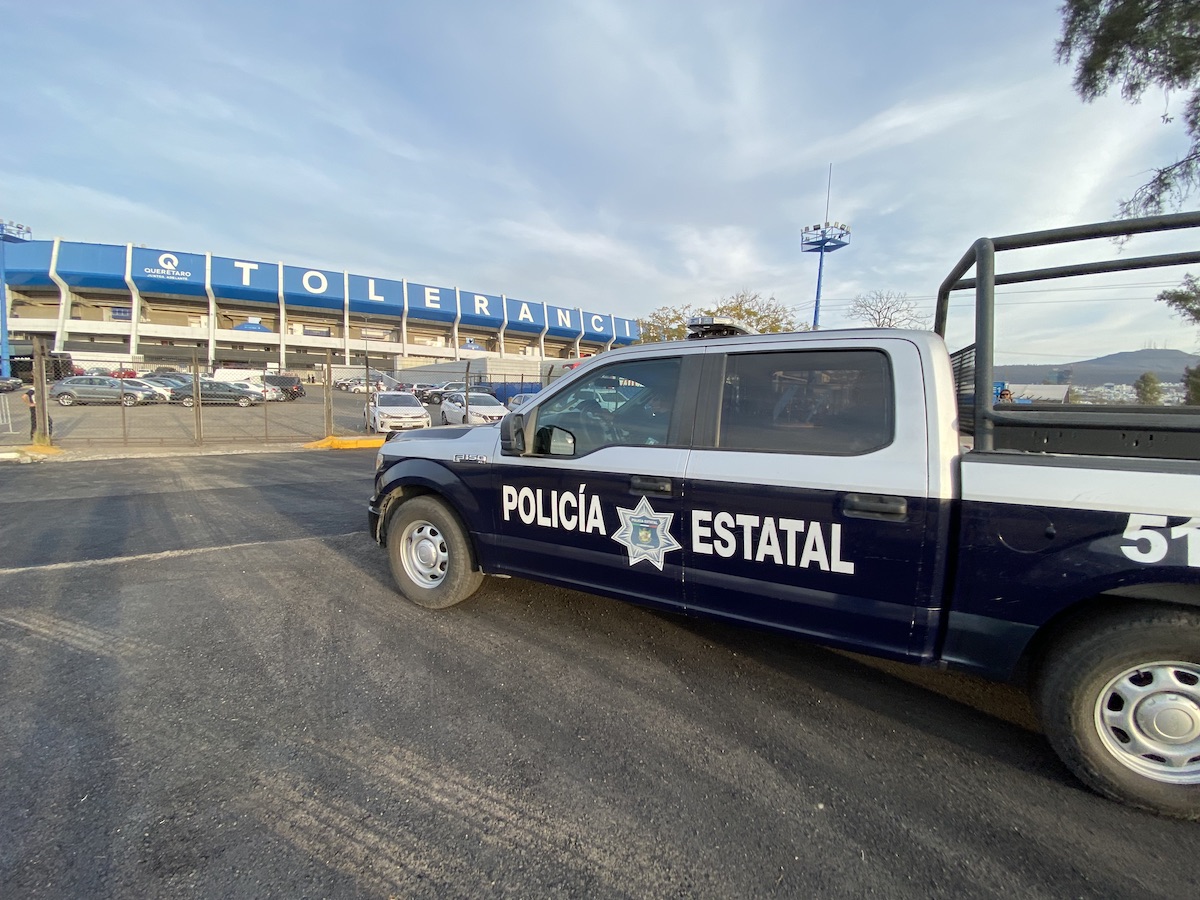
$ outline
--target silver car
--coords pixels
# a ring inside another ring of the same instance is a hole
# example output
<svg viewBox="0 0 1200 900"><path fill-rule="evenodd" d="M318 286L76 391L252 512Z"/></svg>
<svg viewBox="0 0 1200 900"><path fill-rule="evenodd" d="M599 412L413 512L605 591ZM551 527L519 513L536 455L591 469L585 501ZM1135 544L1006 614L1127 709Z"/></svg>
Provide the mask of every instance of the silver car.
<svg viewBox="0 0 1200 900"><path fill-rule="evenodd" d="M57 381L50 389L50 397L66 408L76 404L99 403L120 403L127 407L150 402L157 398L156 391L149 386L141 387L106 376L74 376Z"/></svg>

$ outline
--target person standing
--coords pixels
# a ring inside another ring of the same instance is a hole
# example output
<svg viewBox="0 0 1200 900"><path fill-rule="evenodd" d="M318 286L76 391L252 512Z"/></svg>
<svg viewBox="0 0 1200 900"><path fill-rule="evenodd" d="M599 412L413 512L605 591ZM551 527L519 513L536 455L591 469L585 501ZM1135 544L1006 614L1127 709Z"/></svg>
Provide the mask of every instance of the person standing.
<svg viewBox="0 0 1200 900"><path fill-rule="evenodd" d="M31 443L35 439L37 430L37 407L34 387L30 387L24 392L23 397L25 403L29 409L31 425L30 428L30 439ZM47 413L47 423L48 437L52 438L53 432L53 421Z"/></svg>

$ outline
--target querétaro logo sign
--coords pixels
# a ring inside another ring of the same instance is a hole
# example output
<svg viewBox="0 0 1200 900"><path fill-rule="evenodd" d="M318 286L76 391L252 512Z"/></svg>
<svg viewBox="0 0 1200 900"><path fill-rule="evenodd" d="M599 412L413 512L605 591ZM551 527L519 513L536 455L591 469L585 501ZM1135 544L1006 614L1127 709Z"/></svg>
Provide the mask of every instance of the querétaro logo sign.
<svg viewBox="0 0 1200 900"><path fill-rule="evenodd" d="M174 254L164 253L158 257L158 267L145 267L143 270L146 275L159 278L188 279L193 274L189 271L180 270L178 258Z"/></svg>

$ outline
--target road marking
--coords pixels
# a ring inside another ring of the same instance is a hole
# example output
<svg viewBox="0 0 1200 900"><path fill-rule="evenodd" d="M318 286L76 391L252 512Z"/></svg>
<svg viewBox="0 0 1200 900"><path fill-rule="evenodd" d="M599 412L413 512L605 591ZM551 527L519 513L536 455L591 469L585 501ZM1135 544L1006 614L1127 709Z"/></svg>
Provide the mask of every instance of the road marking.
<svg viewBox="0 0 1200 900"><path fill-rule="evenodd" d="M236 550L302 541L339 539L352 536L361 537L367 531L362 530L348 533L264 541L256 541L207 547L162 551L158 552L89 560L81 560L22 567L0 568L0 576L16 575L34 572L49 572L133 562L152 561L181 558L219 551Z"/></svg>

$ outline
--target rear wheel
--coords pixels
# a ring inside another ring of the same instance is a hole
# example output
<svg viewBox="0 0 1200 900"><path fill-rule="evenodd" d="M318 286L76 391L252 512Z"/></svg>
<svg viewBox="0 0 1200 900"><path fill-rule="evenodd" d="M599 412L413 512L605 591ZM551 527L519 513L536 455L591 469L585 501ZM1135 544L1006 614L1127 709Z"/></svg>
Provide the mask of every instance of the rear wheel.
<svg viewBox="0 0 1200 900"><path fill-rule="evenodd" d="M66 407L73 406L76 402L76 398L73 394L67 393L62 393L57 398L60 405Z"/></svg>
<svg viewBox="0 0 1200 900"><path fill-rule="evenodd" d="M441 424L446 425L450 424L446 413L443 409L441 412Z"/></svg>
<svg viewBox="0 0 1200 900"><path fill-rule="evenodd" d="M130 394L123 394L121 398L121 404L126 407L133 407L137 402L137 397Z"/></svg>
<svg viewBox="0 0 1200 900"><path fill-rule="evenodd" d="M195 403L195 398L191 395L187 395L182 398L181 402L184 407L190 408L194 407Z"/></svg>
<svg viewBox="0 0 1200 900"><path fill-rule="evenodd" d="M1037 699L1045 731L1054 749L1077 777L1100 794L1165 815L1200 820L1200 612L1186 608L1146 607L1113 614L1059 642L1045 661L1037 687Z"/></svg>
<svg viewBox="0 0 1200 900"><path fill-rule="evenodd" d="M445 503L433 497L421 496L401 503L388 521L387 548L393 577L401 593L412 602L427 609L444 609L466 600L479 588L484 576L477 569L471 546L465 530L455 514Z"/></svg>

